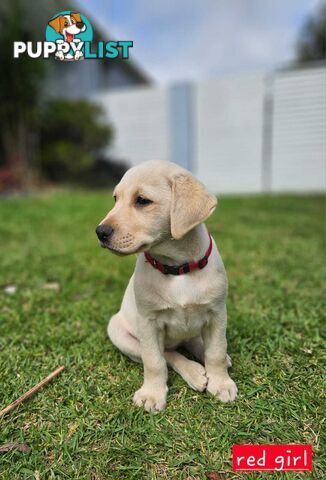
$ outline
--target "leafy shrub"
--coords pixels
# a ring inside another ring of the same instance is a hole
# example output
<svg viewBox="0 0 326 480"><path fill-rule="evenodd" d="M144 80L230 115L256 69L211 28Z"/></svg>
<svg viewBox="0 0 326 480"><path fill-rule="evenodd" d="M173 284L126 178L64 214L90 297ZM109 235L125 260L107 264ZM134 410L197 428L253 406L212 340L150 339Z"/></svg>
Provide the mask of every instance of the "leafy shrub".
<svg viewBox="0 0 326 480"><path fill-rule="evenodd" d="M101 107L96 104L86 100L76 100L56 99L46 103L40 112L40 144L39 165L43 174L50 180L54 181L83 182L88 173L93 170L97 157L101 155L104 148L108 146L112 139L113 133L112 127L103 121L103 113Z"/></svg>

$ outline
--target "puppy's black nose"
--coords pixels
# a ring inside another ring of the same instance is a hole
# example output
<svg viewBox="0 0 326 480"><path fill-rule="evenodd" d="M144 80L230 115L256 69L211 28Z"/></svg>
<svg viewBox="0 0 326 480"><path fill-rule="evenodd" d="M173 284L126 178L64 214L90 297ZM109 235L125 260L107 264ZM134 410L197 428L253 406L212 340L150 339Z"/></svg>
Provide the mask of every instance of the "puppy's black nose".
<svg viewBox="0 0 326 480"><path fill-rule="evenodd" d="M114 230L113 229L111 226L103 224L100 224L96 229L96 233L98 237L99 240L103 242L107 241L112 235Z"/></svg>
<svg viewBox="0 0 326 480"><path fill-rule="evenodd" d="M84 27L84 23L82 22L76 22L76 26L80 29L82 29Z"/></svg>

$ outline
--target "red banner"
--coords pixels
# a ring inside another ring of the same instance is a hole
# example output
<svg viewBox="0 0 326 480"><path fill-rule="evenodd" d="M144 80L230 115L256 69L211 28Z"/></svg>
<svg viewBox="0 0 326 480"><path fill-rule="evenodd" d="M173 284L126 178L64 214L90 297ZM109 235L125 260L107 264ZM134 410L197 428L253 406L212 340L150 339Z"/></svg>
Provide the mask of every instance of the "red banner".
<svg viewBox="0 0 326 480"><path fill-rule="evenodd" d="M264 445L236 444L232 448L232 459L233 471L312 471L312 446L301 444L268 444Z"/></svg>

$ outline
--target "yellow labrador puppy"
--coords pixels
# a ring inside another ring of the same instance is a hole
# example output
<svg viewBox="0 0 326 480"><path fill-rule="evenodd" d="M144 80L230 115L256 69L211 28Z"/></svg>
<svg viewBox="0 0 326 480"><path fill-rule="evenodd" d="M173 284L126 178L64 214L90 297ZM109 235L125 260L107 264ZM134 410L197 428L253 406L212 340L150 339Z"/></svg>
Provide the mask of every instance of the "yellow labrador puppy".
<svg viewBox="0 0 326 480"><path fill-rule="evenodd" d="M206 390L224 402L233 401L237 394L237 386L227 373L231 363L227 353L226 329L227 323L226 301L227 293L227 277L221 257L203 222L211 215L217 204L216 198L186 170L172 163L163 161L148 161L128 170L114 191L115 205L96 229L101 246L119 255L138 254L135 270L130 280L123 299L120 311L111 318L108 327L108 335L115 346L134 361L144 362L144 384L134 395L134 405L143 406L148 411L162 410L166 406L168 365L178 372L193 389L200 391ZM188 350L203 364L190 360L176 350L180 345Z"/></svg>

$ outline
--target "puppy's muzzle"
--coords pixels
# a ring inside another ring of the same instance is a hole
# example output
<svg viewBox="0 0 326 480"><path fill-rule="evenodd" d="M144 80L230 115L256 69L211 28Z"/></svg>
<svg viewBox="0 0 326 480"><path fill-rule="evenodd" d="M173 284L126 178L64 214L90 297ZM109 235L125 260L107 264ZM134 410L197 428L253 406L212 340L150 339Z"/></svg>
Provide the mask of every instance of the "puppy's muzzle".
<svg viewBox="0 0 326 480"><path fill-rule="evenodd" d="M96 228L96 232L97 236L100 241L100 242L105 243L109 240L112 235L114 231L114 230L111 226L103 224L101 224Z"/></svg>

